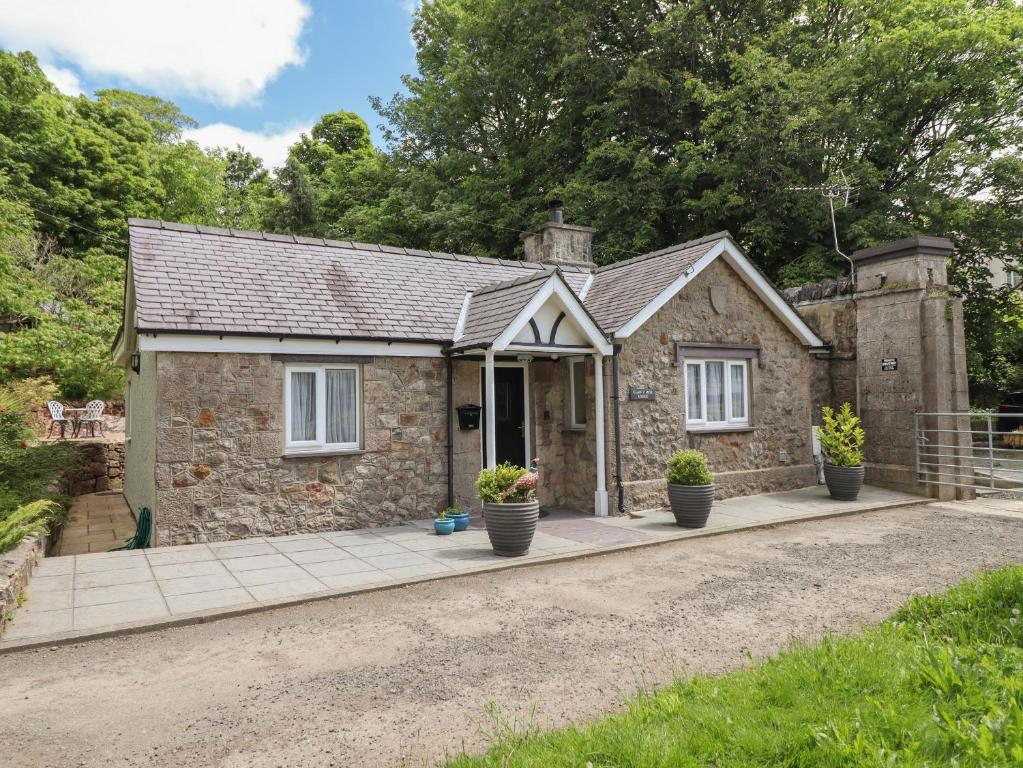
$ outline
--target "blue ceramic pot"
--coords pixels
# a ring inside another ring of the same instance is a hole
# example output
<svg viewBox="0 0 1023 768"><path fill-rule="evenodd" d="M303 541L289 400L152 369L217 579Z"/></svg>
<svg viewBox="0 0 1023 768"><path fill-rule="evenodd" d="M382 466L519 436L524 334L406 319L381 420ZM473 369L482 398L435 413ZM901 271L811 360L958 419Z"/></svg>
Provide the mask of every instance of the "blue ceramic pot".
<svg viewBox="0 0 1023 768"><path fill-rule="evenodd" d="M470 521L470 513L463 513L461 514L455 514L448 517L455 521L454 530L457 532L466 530Z"/></svg>
<svg viewBox="0 0 1023 768"><path fill-rule="evenodd" d="M451 518L443 519L434 519L435 531L437 535L450 535L455 529L456 524L455 520Z"/></svg>

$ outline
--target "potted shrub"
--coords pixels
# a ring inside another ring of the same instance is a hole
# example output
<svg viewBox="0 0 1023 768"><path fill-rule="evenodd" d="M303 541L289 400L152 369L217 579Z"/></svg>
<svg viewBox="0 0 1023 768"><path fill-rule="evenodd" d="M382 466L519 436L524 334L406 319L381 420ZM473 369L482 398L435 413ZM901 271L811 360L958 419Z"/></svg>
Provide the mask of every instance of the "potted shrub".
<svg viewBox="0 0 1023 768"><path fill-rule="evenodd" d="M677 524L689 528L700 528L705 526L713 504L715 487L713 481L713 476L708 467L706 456L699 450L679 450L670 456L667 462L667 483L669 503Z"/></svg>
<svg viewBox="0 0 1023 768"><path fill-rule="evenodd" d="M863 484L865 472L862 462L862 449L865 439L865 433L859 425L859 419L853 412L850 404L846 401L837 413L825 405L822 410L822 425L819 430L820 440L825 453L824 473L827 486L832 498L838 500L855 501Z"/></svg>
<svg viewBox="0 0 1023 768"><path fill-rule="evenodd" d="M434 527L436 535L450 535L455 529L456 521L448 516L448 508L440 512L437 518L434 519Z"/></svg>
<svg viewBox="0 0 1023 768"><path fill-rule="evenodd" d="M539 503L536 498L537 473L507 462L490 469L482 469L477 480L477 493L483 504L483 513L486 530L495 554L508 557L527 555L533 538L539 516Z"/></svg>
<svg viewBox="0 0 1023 768"><path fill-rule="evenodd" d="M454 520L454 531L458 532L466 530L470 521L470 514L464 511L460 504L456 504L446 509L445 511L448 518Z"/></svg>

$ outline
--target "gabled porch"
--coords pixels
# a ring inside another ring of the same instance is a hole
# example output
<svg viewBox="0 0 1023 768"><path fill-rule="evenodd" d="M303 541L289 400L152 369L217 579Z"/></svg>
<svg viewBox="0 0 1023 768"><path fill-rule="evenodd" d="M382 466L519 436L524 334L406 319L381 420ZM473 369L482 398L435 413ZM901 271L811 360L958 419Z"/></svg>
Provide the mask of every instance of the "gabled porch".
<svg viewBox="0 0 1023 768"><path fill-rule="evenodd" d="M612 354L612 345L556 268L513 281L491 285L466 295L456 329L455 340L449 351L454 367L454 406L481 403L482 411L478 429L458 429L454 439L455 497L463 505L474 498L474 477L482 466L493 467L506 460L526 467L535 457L540 463L540 498L543 505L570 508L604 517L608 512L604 358Z"/></svg>

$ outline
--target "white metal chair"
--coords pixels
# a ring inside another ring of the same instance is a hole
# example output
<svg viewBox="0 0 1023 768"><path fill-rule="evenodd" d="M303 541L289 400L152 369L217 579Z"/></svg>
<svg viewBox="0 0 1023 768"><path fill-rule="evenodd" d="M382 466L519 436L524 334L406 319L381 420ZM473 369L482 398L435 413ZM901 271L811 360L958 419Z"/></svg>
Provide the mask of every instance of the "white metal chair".
<svg viewBox="0 0 1023 768"><path fill-rule="evenodd" d="M87 426L90 436L95 436L95 428L98 423L101 435L105 434L102 417L105 406L104 401L98 400L93 400L86 404L84 414L80 420L79 425L79 431L82 426Z"/></svg>
<svg viewBox="0 0 1023 768"><path fill-rule="evenodd" d="M64 439L66 426L72 422L64 415L64 407L60 402L54 401L48 401L47 406L51 420L47 436L49 438L52 434L55 425L59 424L60 430L60 437Z"/></svg>

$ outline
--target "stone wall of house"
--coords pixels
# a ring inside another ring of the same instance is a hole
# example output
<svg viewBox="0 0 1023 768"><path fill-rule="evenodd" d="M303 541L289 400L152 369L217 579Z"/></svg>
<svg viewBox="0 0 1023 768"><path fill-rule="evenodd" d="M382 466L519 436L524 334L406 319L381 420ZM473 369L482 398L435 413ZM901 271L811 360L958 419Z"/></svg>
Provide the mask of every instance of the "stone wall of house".
<svg viewBox="0 0 1023 768"><path fill-rule="evenodd" d="M627 510L665 506L665 460L675 449L689 447L704 451L716 476L719 497L774 491L814 484L815 480L811 434L811 355L722 259L710 264L680 295L673 299L624 342L621 357L622 390L627 392L629 386L655 388L656 401L622 401L622 444ZM750 345L761 348L760 365L754 359L750 364L752 430L702 434L686 430L682 366L676 360L676 342ZM715 302L709 296L715 288Z"/></svg>
<svg viewBox="0 0 1023 768"><path fill-rule="evenodd" d="M110 490L122 490L124 481L125 449L124 443L120 441L97 440L73 443L78 458L74 466L67 471L64 480L68 495L73 496Z"/></svg>
<svg viewBox="0 0 1023 768"><path fill-rule="evenodd" d="M158 545L217 540L263 534L284 534L381 526L432 516L446 504L446 362L439 358L360 357L315 359L262 354L160 353L157 360L156 536ZM356 362L362 365L364 451L345 455L284 457L284 362Z"/></svg>

